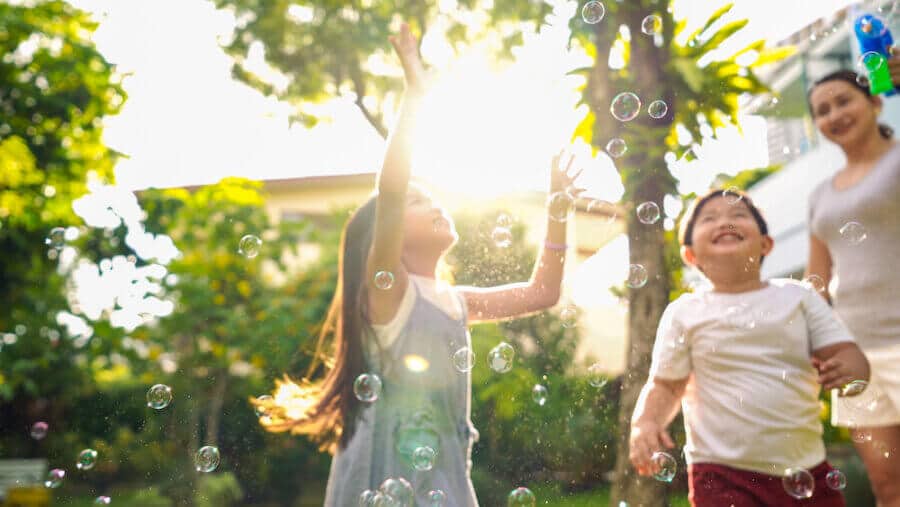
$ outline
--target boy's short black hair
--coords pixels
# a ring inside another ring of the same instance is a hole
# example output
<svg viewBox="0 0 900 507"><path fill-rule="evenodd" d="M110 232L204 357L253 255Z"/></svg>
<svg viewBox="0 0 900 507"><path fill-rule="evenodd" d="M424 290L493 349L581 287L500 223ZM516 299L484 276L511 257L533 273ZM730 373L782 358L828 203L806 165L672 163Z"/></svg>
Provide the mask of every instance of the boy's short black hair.
<svg viewBox="0 0 900 507"><path fill-rule="evenodd" d="M679 243L683 246L692 246L692 241L691 237L698 216L703 206L710 201L718 197L723 198L738 199L746 204L758 226L762 235L768 235L768 226L760 211L745 192L734 188L726 189L712 189L705 194L697 197L688 208L683 217L679 231Z"/></svg>

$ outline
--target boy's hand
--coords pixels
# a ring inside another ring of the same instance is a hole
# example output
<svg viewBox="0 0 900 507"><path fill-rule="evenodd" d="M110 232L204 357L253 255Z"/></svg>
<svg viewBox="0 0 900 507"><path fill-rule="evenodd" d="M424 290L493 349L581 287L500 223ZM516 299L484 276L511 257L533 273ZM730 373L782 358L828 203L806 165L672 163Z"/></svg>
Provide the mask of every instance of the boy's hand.
<svg viewBox="0 0 900 507"><path fill-rule="evenodd" d="M389 40L393 46L397 55L400 59L404 72L407 90L418 92L424 91L426 77L426 73L419 54L419 41L412 33L408 24L402 23L399 34L389 36Z"/></svg>
<svg viewBox="0 0 900 507"><path fill-rule="evenodd" d="M629 459L640 475L651 475L657 472L658 467L651 459L652 455L663 448L672 449L675 445L665 428L653 422L632 421L629 444Z"/></svg>
<svg viewBox="0 0 900 507"><path fill-rule="evenodd" d="M819 373L818 381L822 386L824 390L839 389L844 396L843 388L851 382L855 380L860 380L853 377L853 372L840 357L836 356L823 361L817 358L813 357L811 361L813 366ZM853 395L859 394L861 390L846 394Z"/></svg>
<svg viewBox="0 0 900 507"><path fill-rule="evenodd" d="M570 171L575 159L575 156L570 155L566 164L563 167L563 158L565 154L565 150L561 150L552 160L550 190L551 194L564 191L574 200L587 189L575 187L574 182L580 175L584 169L579 169L570 175Z"/></svg>

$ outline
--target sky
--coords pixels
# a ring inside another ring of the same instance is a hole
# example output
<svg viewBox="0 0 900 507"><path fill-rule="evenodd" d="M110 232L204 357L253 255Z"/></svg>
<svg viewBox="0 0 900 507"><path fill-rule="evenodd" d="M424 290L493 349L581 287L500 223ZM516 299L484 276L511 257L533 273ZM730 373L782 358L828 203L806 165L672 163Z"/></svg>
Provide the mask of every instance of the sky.
<svg viewBox="0 0 900 507"><path fill-rule="evenodd" d="M231 34L234 18L204 0L160 0L137 2L114 0L70 0L74 5L92 12L101 23L93 38L101 52L127 76L123 83L129 97L120 115L106 120L105 142L130 156L116 167L117 184L125 190L214 182L229 174L261 179L373 171L379 167L384 145L350 100L334 100L319 108L329 117L313 129L287 125L287 107L230 78L231 59L217 45ZM492 75L484 56L473 52L453 60L438 41L424 40L423 55L440 70L440 79L432 94L428 118L440 118L424 128L422 147L416 154L416 170L435 184L492 193L543 188L550 157L569 143L572 131L584 112L575 110L574 79L562 76L584 60L565 51L567 17L579 6L574 2L559 2L550 27L539 36L528 38L514 65ZM734 131L722 133L722 141L704 144L699 161L674 170L685 192L705 187L713 174L766 165L765 130L761 118L744 117L744 136ZM731 19L750 18L750 23L723 52L732 51L757 38L777 40L849 3L845 0L737 0ZM581 181L595 197L615 200L623 191L610 159L602 153L592 160L587 146L571 146L585 170ZM706 0L676 0L676 14L699 23L720 3Z"/></svg>

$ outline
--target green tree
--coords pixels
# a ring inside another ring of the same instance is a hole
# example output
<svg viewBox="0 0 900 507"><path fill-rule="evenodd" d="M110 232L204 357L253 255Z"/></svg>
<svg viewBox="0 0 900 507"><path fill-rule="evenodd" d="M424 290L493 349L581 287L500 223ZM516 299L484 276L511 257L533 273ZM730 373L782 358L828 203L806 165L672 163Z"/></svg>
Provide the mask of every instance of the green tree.
<svg viewBox="0 0 900 507"><path fill-rule="evenodd" d="M68 240L78 235L80 222L72 210L72 201L85 193L89 173L100 181L110 181L117 154L102 144L103 117L117 113L125 98L111 64L98 52L90 38L96 26L85 13L60 0L11 4L0 3L0 117L0 250L4 261L0 265L0 348L0 398L4 405L2 426L9 428L25 428L37 419L49 420L51 425L62 419L71 399L91 388L89 370L75 359L84 353L83 343L75 340L57 319L62 311L71 311L65 296L65 273L60 271L59 260L60 250L44 243L53 228L68 228ZM38 444L19 431L0 442L4 455L18 456L38 454ZM68 244L81 247L89 245L83 234L81 238ZM51 446L65 444L56 439Z"/></svg>
<svg viewBox="0 0 900 507"><path fill-rule="evenodd" d="M573 134L600 150L612 138L624 138L630 149L616 162L625 188L626 226L632 263L644 265L650 276L646 287L629 291L628 356L620 409L617 478L613 501L625 500L636 505L652 506L665 504L665 488L658 482L638 478L628 463L627 443L631 413L647 374L656 325L670 297L672 263L667 261L663 223L641 224L634 212L637 205L649 201L661 207L665 195L676 195L675 181L663 157L670 151L677 157L692 157L689 146L680 144L675 126L682 126L690 135L692 144L701 142L708 128L714 137L719 129L738 122L738 96L757 93L768 90L754 75L754 69L788 55L789 49L768 49L761 39L729 57L711 61L710 54L746 25L746 20L725 22L730 4L716 11L704 24L680 42L688 20L673 20L670 0L637 0L626 2L606 2L605 16L600 23L587 24L580 18L580 7L570 22L571 42L592 58L592 65L572 72L583 77L583 102L590 110ZM227 51L236 58L235 75L259 89L297 105L300 116L305 114L301 104L352 93L365 116L384 137L385 131L381 116L366 107L366 98L377 100L399 89L400 80L366 72L368 57L385 55L387 30L398 15L414 21L414 26L424 33L439 11L438 2L277 2L263 3L247 0L217 0L217 6L231 8L242 23ZM500 55L522 38L522 25L510 32L507 28L517 22L536 27L545 21L550 9L546 3L496 0L486 7L474 1L458 1L459 17L476 9L487 15L486 32L514 35L504 37ZM614 97L623 90L635 93L646 103L658 99L666 102L668 111L657 119L643 114L629 122L618 122L607 116ZM282 91L246 70L242 62L250 45L256 41L263 45L268 63L291 79ZM469 41L485 32L473 33L452 14L445 34L454 44ZM644 35L648 15L653 33Z"/></svg>

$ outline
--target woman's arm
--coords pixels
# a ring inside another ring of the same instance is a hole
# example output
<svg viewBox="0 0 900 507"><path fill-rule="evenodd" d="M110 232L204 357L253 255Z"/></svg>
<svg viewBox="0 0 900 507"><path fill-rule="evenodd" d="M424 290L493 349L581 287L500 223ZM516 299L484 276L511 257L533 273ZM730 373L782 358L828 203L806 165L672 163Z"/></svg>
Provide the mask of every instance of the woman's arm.
<svg viewBox="0 0 900 507"><path fill-rule="evenodd" d="M466 299L469 322L497 320L525 315L546 309L556 304L560 298L564 264L566 253L566 223L551 219L548 211L546 239L529 281L486 288L466 287L459 288ZM570 158L565 167L562 166L562 152L552 159L550 194L562 191L570 186L582 171L569 174L574 158ZM576 188L570 191L576 198L584 189Z"/></svg>
<svg viewBox="0 0 900 507"><path fill-rule="evenodd" d="M805 276L808 278L813 275L819 277L823 283L822 287L816 287L816 291L830 303L831 303L828 287L830 283L832 275L832 261L830 253L826 244L814 235L811 234L809 245L809 258Z"/></svg>
<svg viewBox="0 0 900 507"><path fill-rule="evenodd" d="M406 85L399 118L390 136L381 170L378 175L375 220L372 246L367 258L366 285L369 289L369 311L371 320L376 323L388 322L394 315L399 307L408 283L408 275L401 261L403 238L403 228L411 166L412 136L424 86L424 69L418 54L418 42L405 23L399 34L390 38L404 70ZM390 272L395 280L389 290L372 290L375 274L381 271Z"/></svg>
<svg viewBox="0 0 900 507"><path fill-rule="evenodd" d="M640 475L648 475L654 472L651 457L653 453L663 448L674 448L674 443L667 431L668 426L678 412L688 379L669 380L652 377L647 382L641 392L632 417L629 444L629 458Z"/></svg>

